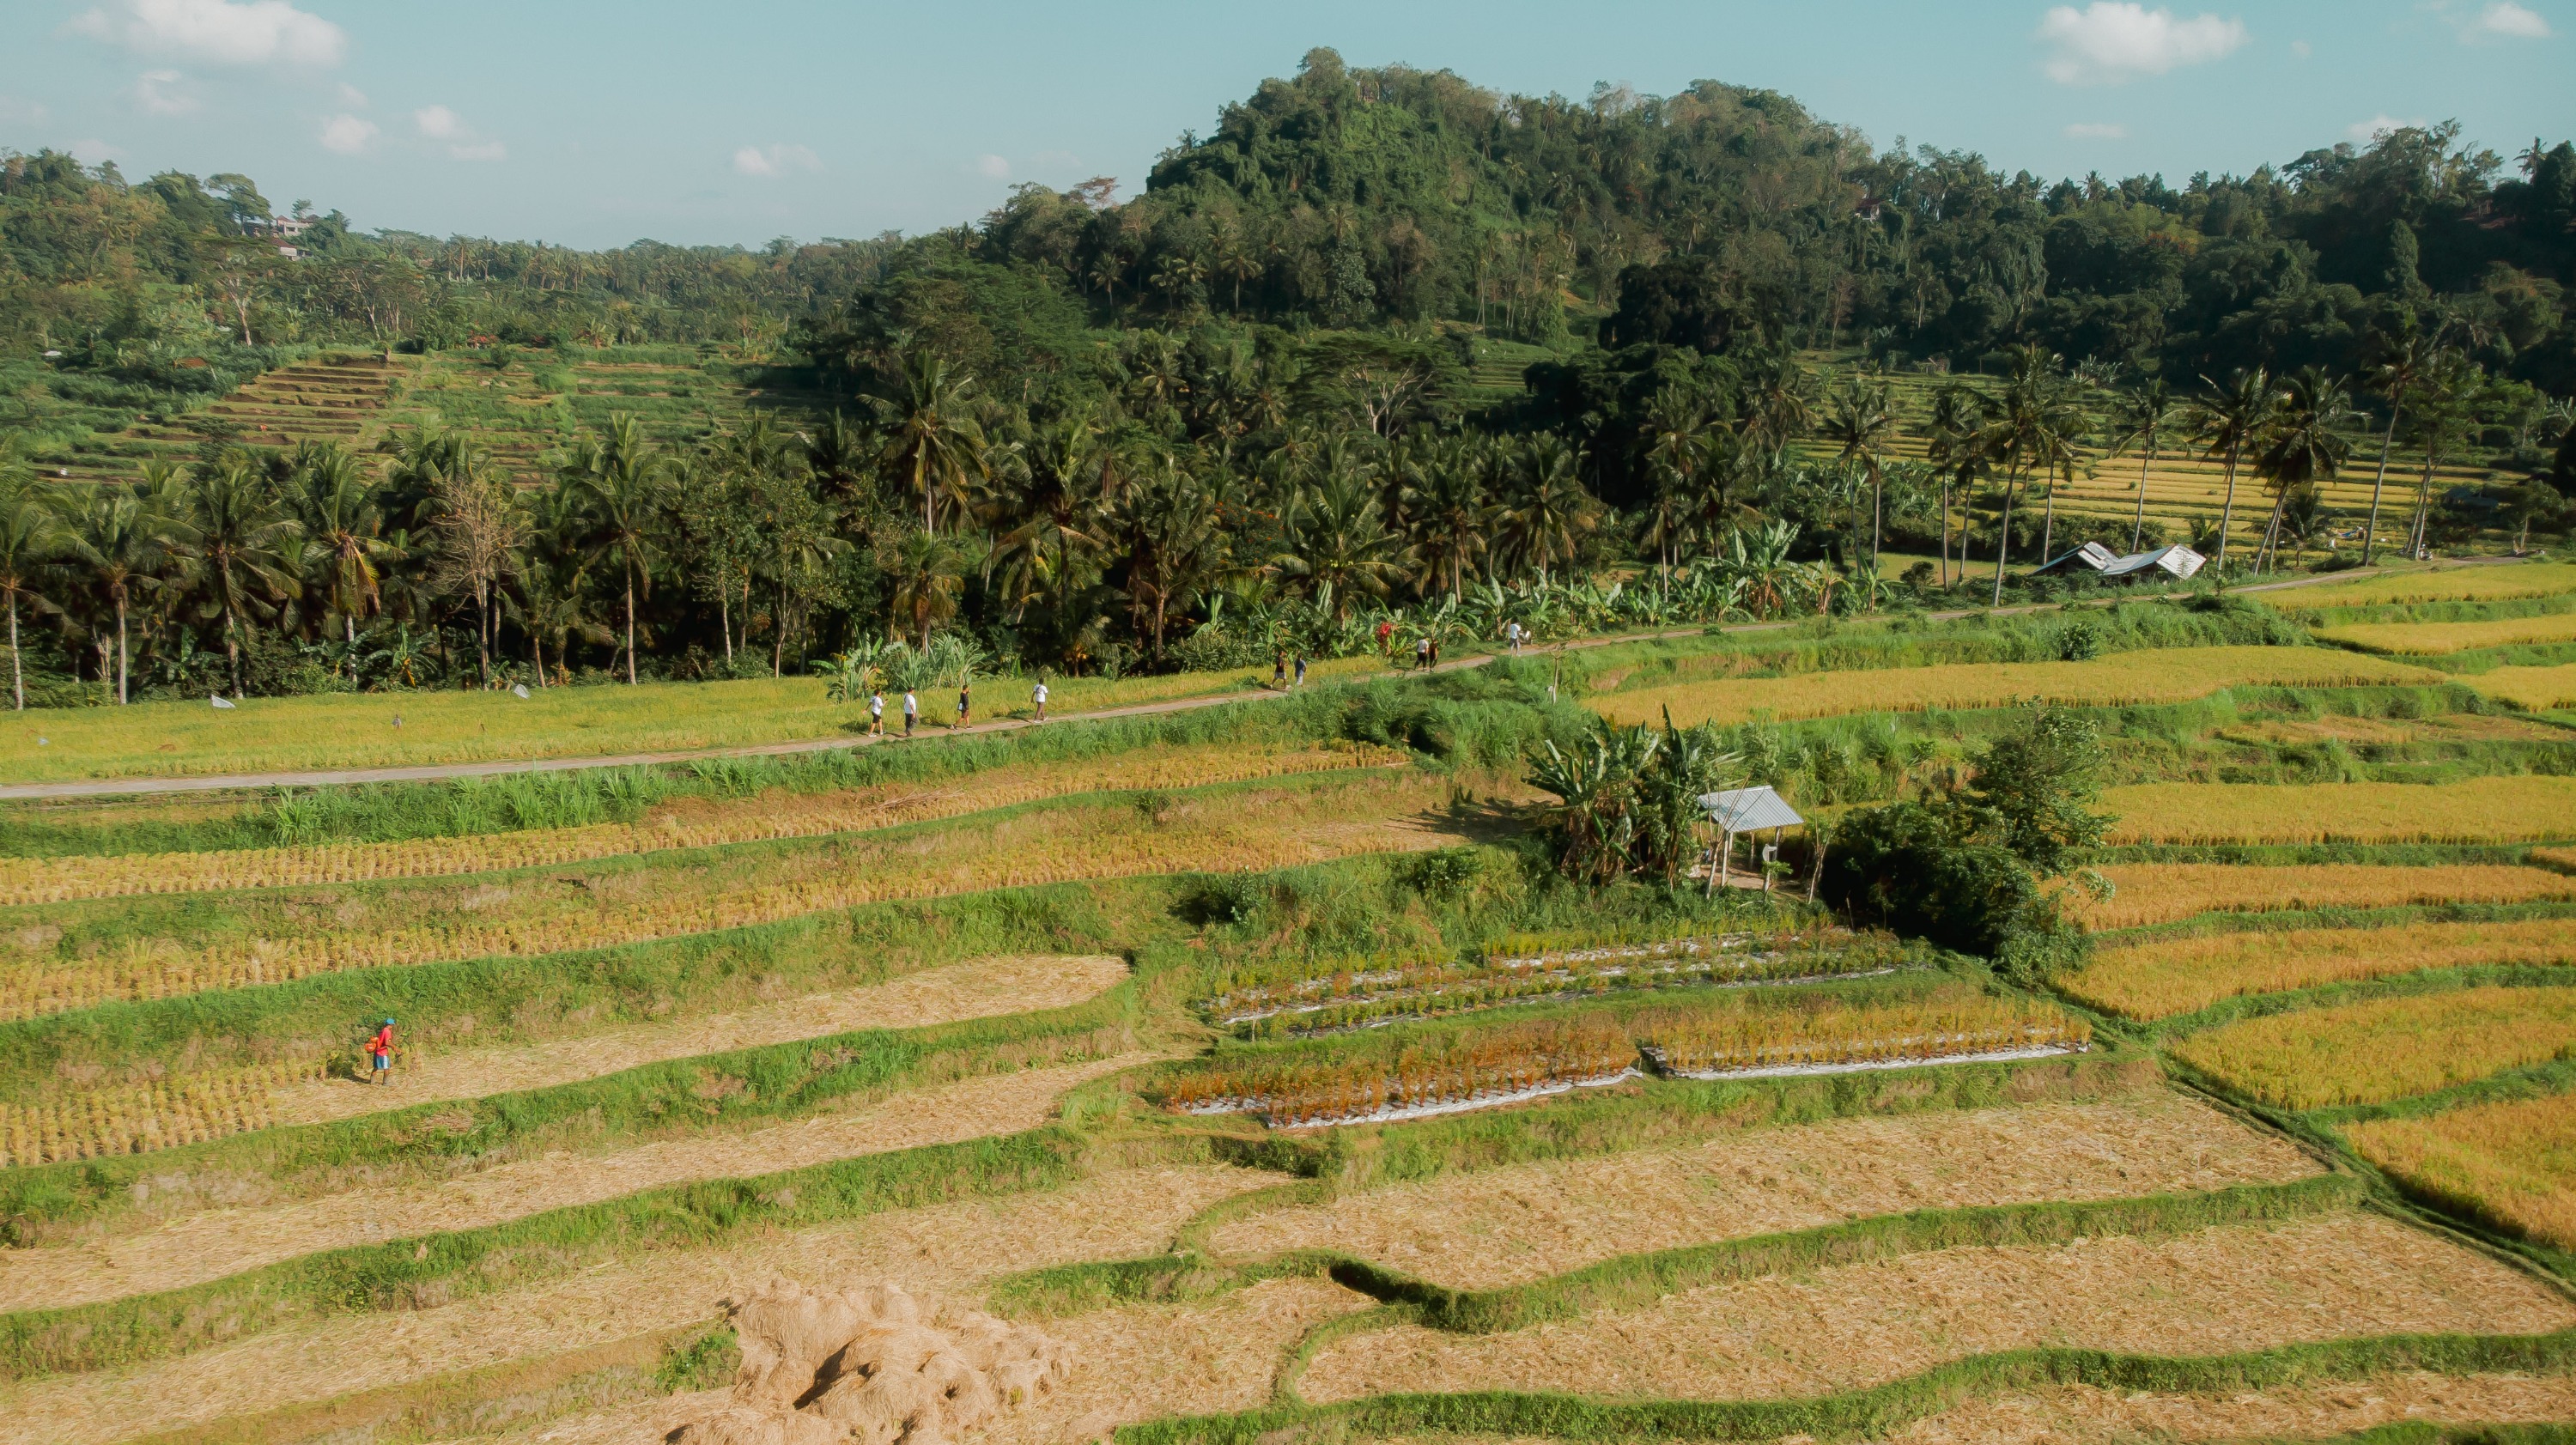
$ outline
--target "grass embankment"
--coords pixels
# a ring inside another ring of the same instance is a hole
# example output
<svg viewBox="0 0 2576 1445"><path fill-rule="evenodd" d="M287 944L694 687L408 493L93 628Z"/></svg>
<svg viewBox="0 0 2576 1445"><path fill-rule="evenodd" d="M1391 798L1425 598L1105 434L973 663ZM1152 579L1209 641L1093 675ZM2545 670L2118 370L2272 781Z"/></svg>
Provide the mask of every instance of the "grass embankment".
<svg viewBox="0 0 2576 1445"><path fill-rule="evenodd" d="M2224 646L2164 649L2081 661L1969 664L1768 678L1739 678L1615 693L1593 699L1590 706L1615 723L1659 722L1668 711L1676 724L1746 721L1759 716L1785 720L1870 712L1992 708L2030 701L2073 706L2121 706L2194 700L2244 685L2315 687L2439 684L2442 675L2389 661L2319 648Z"/></svg>
<svg viewBox="0 0 2576 1445"><path fill-rule="evenodd" d="M2345 1126L2340 1132L2357 1152L2423 1198L2562 1251L2576 1252L2576 1096L2557 1094L2535 1098L2497 1101L2424 1115L2373 1119Z"/></svg>
<svg viewBox="0 0 2576 1445"><path fill-rule="evenodd" d="M1404 763L1408 755L1372 746L1232 745L1209 743L1092 759L1004 767L937 781L886 783L839 792L703 799L656 807L639 821L400 841L108 856L0 859L0 907L97 897L301 886L508 871L639 853L847 833L948 817L1086 792L1180 788Z"/></svg>
<svg viewBox="0 0 2576 1445"><path fill-rule="evenodd" d="M2436 785L2367 782L2302 784L2154 783L2105 788L2099 806L2119 819L2108 832L2113 844L2503 843L2561 839L2576 834L2576 777L2516 775L2480 777Z"/></svg>
<svg viewBox="0 0 2576 1445"><path fill-rule="evenodd" d="M2067 911L2088 928L2100 932L2174 922L2202 914L2416 906L2463 903L2504 904L2576 898L2576 878L2542 868L2499 864L2410 865L2349 863L2264 866L2214 863L2122 863L2100 869L2115 888L2111 897L2098 899L2070 889Z"/></svg>
<svg viewBox="0 0 2576 1445"><path fill-rule="evenodd" d="M2432 994L2400 997L2249 1019L2181 1039L2168 1047L2169 1055L2271 1105L2298 1110L2379 1103L2466 1083L2497 1073L2553 1060L2576 1044L2576 987L2479 987Z"/></svg>
<svg viewBox="0 0 2576 1445"><path fill-rule="evenodd" d="M2079 1002L2136 1020L2154 1020L2192 1012L2230 998L2282 992L2472 965L2554 968L2576 965L2576 916L2493 922L2445 922L2357 928L2259 929L2143 939L2101 947L2084 967L2059 979L2056 986Z"/></svg>
<svg viewBox="0 0 2576 1445"><path fill-rule="evenodd" d="M2319 640L2381 654L2435 656L2488 648L2527 644L2557 643L2576 640L2576 612L2549 615L2451 622L2415 622L2341 625L2315 630Z"/></svg>
<svg viewBox="0 0 2576 1445"><path fill-rule="evenodd" d="M2576 662L2551 666L2505 666L2462 677L2458 680L2487 697L2531 712L2576 708Z"/></svg>
<svg viewBox="0 0 2576 1445"><path fill-rule="evenodd" d="M555 870L306 891L105 900L0 914L21 924L0 946L0 1019L21 1019L99 1005L290 981L322 973L492 956L532 956L733 928L878 902L1145 874L1263 870L1356 853L1420 849L1454 841L1445 780L1409 770L1347 771L1177 794L1155 790L1123 798L1089 795L852 837L766 843L598 860L568 874Z"/></svg>

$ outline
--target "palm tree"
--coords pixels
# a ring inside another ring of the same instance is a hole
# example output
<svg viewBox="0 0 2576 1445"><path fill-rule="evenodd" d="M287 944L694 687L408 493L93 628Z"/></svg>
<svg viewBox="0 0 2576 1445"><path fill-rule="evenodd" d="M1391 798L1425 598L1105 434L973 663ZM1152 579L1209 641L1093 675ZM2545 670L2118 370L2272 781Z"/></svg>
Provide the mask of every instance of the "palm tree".
<svg viewBox="0 0 2576 1445"><path fill-rule="evenodd" d="M2376 531L2383 489L2394 438L2402 413L2412 404L2418 390L2437 365L2441 349L2428 338L2411 334L2397 350L2369 370L2370 386L2386 400L2390 409L2373 481L2371 508L2365 530L2363 565L2370 565L2375 557Z"/></svg>
<svg viewBox="0 0 2576 1445"><path fill-rule="evenodd" d="M297 528L265 475L238 454L227 457L194 487L186 516L172 519L171 533L181 554L194 563L192 581L208 589L223 623L225 649L235 698L244 695L240 653L242 615L258 603L252 589L272 600L284 599L293 581L281 549Z"/></svg>
<svg viewBox="0 0 2576 1445"><path fill-rule="evenodd" d="M1674 545L1687 521L1691 500L1689 489L1704 460L1712 427L1709 409L1704 399L1679 386L1666 386L1655 395L1648 409L1646 459L1648 472L1655 480L1654 500L1646 520L1646 540L1656 547L1661 572L1668 580L1674 561Z"/></svg>
<svg viewBox="0 0 2576 1445"><path fill-rule="evenodd" d="M1170 606L1201 594L1236 571L1221 500L1209 488L1177 465L1167 465L1152 483L1129 490L1119 511L1130 604L1140 623L1150 611L1149 638L1156 662L1161 662Z"/></svg>
<svg viewBox="0 0 2576 1445"><path fill-rule="evenodd" d="M907 534L899 546L891 613L899 632L907 625L918 633L920 647L927 651L934 626L956 616L963 584L963 554L957 542L926 531Z"/></svg>
<svg viewBox="0 0 2576 1445"><path fill-rule="evenodd" d="M1527 445L1517 457L1515 489L1497 512L1495 534L1505 553L1524 565L1534 565L1544 586L1549 582L1552 563L1574 561L1584 538L1599 525L1601 505L1580 483L1580 453L1561 438L1544 434Z"/></svg>
<svg viewBox="0 0 2576 1445"><path fill-rule="evenodd" d="M2180 408L2165 380L2152 378L2122 400L2117 410L2113 454L2135 445L2139 450L2141 465L2130 552L2135 553L2141 549L2149 475L2164 431L2178 420Z"/></svg>
<svg viewBox="0 0 2576 1445"><path fill-rule="evenodd" d="M1411 550L1435 587L1444 576L1453 603L1461 595L1464 571L1485 553L1488 516L1485 493L1486 455L1482 444L1464 437L1445 443L1432 453L1410 484L1404 507L1411 526Z"/></svg>
<svg viewBox="0 0 2576 1445"><path fill-rule="evenodd" d="M128 703L130 694L129 618L132 605L141 595L158 590L162 582L157 571L168 555L169 520L152 503L167 490L168 474L148 466L145 487L102 485L63 500L63 554L97 586L116 618L115 660L118 704Z"/></svg>
<svg viewBox="0 0 2576 1445"><path fill-rule="evenodd" d="M2417 387L2414 430L2425 450L2409 544L2410 555L2420 556L2425 548L2431 513L2431 490L2435 472L2444 453L2468 436L2475 425L2474 410L2486 382L2483 370L2458 351L2447 349L2436 356Z"/></svg>
<svg viewBox="0 0 2576 1445"><path fill-rule="evenodd" d="M382 601L382 568L402 554L383 537L384 519L379 503L380 491L350 454L335 444L299 452L297 469L302 483L298 500L304 534L315 547L325 572L321 589L323 605L343 619L346 663L354 680L357 618L380 610Z"/></svg>
<svg viewBox="0 0 2576 1445"><path fill-rule="evenodd" d="M962 507L969 502L972 482L987 475L986 438L974 415L975 383L924 346L908 352L903 359L897 395L876 403L890 434L882 459L922 499L924 532L936 532L938 498L944 492Z"/></svg>
<svg viewBox="0 0 2576 1445"><path fill-rule="evenodd" d="M1926 457L1940 479L1941 584L1948 585L1949 547L1951 528L1951 492L1954 481L1963 493L1986 456L1981 440L1987 418L1985 399L1970 388L1954 383L1937 393L1925 431ZM1960 562L1963 581L1966 561L1963 538Z"/></svg>
<svg viewBox="0 0 2576 1445"><path fill-rule="evenodd" d="M57 518L23 467L0 467L0 606L6 607L14 709L22 712L26 705L20 646L19 612L22 601L39 610L49 606L29 585L31 575L61 546Z"/></svg>
<svg viewBox="0 0 2576 1445"><path fill-rule="evenodd" d="M2010 543L2010 523L2017 482L2034 464L2053 477L2061 467L2071 472L2074 457L2073 438L2083 426L2082 414L2056 384L2059 358L2035 346L2021 348L2016 357L2014 375L1997 410L1980 439L1981 450L2007 459L2007 476L1999 531L1992 605L2000 606ZM2048 518L2052 527L2055 485L2051 486Z"/></svg>
<svg viewBox="0 0 2576 1445"><path fill-rule="evenodd" d="M1822 435L1837 446L1837 458L1847 465L1856 463L1864 468L1871 482L1872 522L1869 556L1874 569L1879 555L1883 510L1883 451L1895 428L1891 385L1883 380L1873 381L1856 375L1850 378L1844 389L1830 398Z"/></svg>
<svg viewBox="0 0 2576 1445"><path fill-rule="evenodd" d="M2195 406L2196 433L2207 458L2225 458L2225 491L2220 525L2212 563L2222 584L2239 462L2247 452L2259 448L2272 423L2279 407L2279 390L2263 367L2236 370L2224 386L2202 377L2210 393Z"/></svg>
<svg viewBox="0 0 2576 1445"><path fill-rule="evenodd" d="M2282 514L2293 492L2334 478L2349 455L2351 442L2337 430L2352 416L2347 385L2316 367L2307 367L2288 381L2275 427L2256 459L2256 472L2267 480L2276 497L2258 556L2258 567L2274 565Z"/></svg>
<svg viewBox="0 0 2576 1445"><path fill-rule="evenodd" d="M1303 579L1309 596L1330 609L1336 621L1346 616L1354 593L1383 598L1403 571L1402 540L1387 528L1378 498L1364 477L1344 466L1329 473L1322 485L1305 491L1291 511L1285 526L1287 548L1275 562L1283 573Z"/></svg>
<svg viewBox="0 0 2576 1445"><path fill-rule="evenodd" d="M578 490L588 516L591 560L614 554L624 574L625 661L630 685L637 684L637 604L639 592L649 597L654 569L660 561L660 516L663 506L662 467L627 415L614 418L604 444L584 447L577 452L567 481Z"/></svg>

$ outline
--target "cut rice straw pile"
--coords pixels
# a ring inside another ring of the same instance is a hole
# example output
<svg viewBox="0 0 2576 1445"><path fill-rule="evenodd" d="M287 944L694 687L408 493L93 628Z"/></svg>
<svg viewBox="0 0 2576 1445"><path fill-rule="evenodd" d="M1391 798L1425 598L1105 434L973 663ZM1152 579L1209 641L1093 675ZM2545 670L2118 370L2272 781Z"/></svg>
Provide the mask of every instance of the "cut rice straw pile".
<svg viewBox="0 0 2576 1445"><path fill-rule="evenodd" d="M2576 1324L2576 1307L2536 1278L2376 1214L2348 1214L2271 1227L2218 1227L2171 1239L2095 1238L2064 1246L1954 1249L1683 1292L1634 1313L1606 1313L1494 1335L1461 1336L1410 1326L1350 1338L1323 1351L1301 1381L1304 1395L1320 1402L1389 1392L1478 1390L1557 1391L1612 1398L1783 1398L1848 1390L1901 1377L1965 1355L2052 1344L2154 1354L2231 1352L2356 1335L2423 1332L2528 1333Z"/></svg>
<svg viewBox="0 0 2576 1445"><path fill-rule="evenodd" d="M2466 903L2515 903L2576 898L2576 879L2542 868L2487 864L2406 866L2346 864L2267 866L2185 863L2136 863L2105 866L2100 871L2115 886L2111 897L2098 899L2080 890L2070 890L2065 901L2070 914L2092 931L2101 932L2172 922L2206 913L2389 907Z"/></svg>
<svg viewBox="0 0 2576 1445"><path fill-rule="evenodd" d="M2531 617L2431 623L2352 624L2316 630L2319 640L2360 648L2375 653L2402 655L2441 655L2484 648L2576 640L2576 612Z"/></svg>
<svg viewBox="0 0 2576 1445"><path fill-rule="evenodd" d="M2552 1061L2576 1044L2576 988L2487 988L2398 998L2250 1019L2183 1039L2170 1047L2173 1056L2269 1103L2293 1109L2375 1104L2463 1084L2507 1070Z"/></svg>
<svg viewBox="0 0 2576 1445"><path fill-rule="evenodd" d="M2576 837L2576 778L2560 776L2485 776L2439 785L2370 782L2296 785L2209 783L2157 783L2109 788L2100 796L2103 809L2119 817L2108 833L2111 842L2192 844L2267 843L2525 842Z"/></svg>
<svg viewBox="0 0 2576 1445"><path fill-rule="evenodd" d="M2088 661L1967 664L1706 681L1608 694L1589 704L1615 723L1659 722L1668 708L1676 725L1750 720L1758 714L1784 720L1873 712L1990 708L2028 701L2084 706L2128 705L2195 700L2240 685L2318 686L2436 684L2445 676L2389 661L2321 648L2225 646L2144 651Z"/></svg>
<svg viewBox="0 0 2576 1445"><path fill-rule="evenodd" d="M2557 1095L2468 1106L2427 1116L2371 1120L2345 1128L2345 1137L2358 1152L2420 1193L2561 1250L2576 1250L2576 1097Z"/></svg>
<svg viewBox="0 0 2576 1445"><path fill-rule="evenodd" d="M1566 1272L1612 1256L1827 1225L1849 1218L1922 1209L2110 1198L2294 1180L2319 1167L2296 1147L2178 1094L2156 1088L2109 1102L2023 1105L1970 1112L1851 1118L1789 1128L1751 1129L1694 1147L1511 1166L1344 1194L1328 1205L1251 1216L1220 1227L1211 1243L1226 1256L1259 1256L1294 1248L1329 1248L1459 1289L1498 1288Z"/></svg>
<svg viewBox="0 0 2576 1445"><path fill-rule="evenodd" d="M2533 712L2576 708L2576 663L2549 666L2505 666L2457 679L2486 697Z"/></svg>
<svg viewBox="0 0 2576 1445"><path fill-rule="evenodd" d="M2576 966L2576 917L2498 922L2457 922L2410 924L2382 928L2269 930L2154 939L2102 948L2084 968L2058 981L2066 993L2092 1006L2142 1021L2187 1013L2231 997L2268 993L2473 964Z"/></svg>

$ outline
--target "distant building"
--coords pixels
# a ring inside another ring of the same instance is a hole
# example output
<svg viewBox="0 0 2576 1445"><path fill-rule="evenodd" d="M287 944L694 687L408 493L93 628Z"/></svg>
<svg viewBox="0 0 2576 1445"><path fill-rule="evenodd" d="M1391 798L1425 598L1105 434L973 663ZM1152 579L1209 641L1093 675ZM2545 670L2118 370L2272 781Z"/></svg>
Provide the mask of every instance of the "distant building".
<svg viewBox="0 0 2576 1445"><path fill-rule="evenodd" d="M300 259L301 249L291 243L314 227L315 219L308 217L271 215L262 231L274 245L278 254L285 259Z"/></svg>

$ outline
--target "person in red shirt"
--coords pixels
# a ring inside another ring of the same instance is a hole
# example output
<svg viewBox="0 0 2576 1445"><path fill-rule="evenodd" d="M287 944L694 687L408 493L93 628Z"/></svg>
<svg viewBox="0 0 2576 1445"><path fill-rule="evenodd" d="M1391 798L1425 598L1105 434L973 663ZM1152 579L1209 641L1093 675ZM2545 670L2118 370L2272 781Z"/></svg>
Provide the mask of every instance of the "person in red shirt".
<svg viewBox="0 0 2576 1445"><path fill-rule="evenodd" d="M388 1017L370 1041L367 1049L371 1059L371 1082L389 1086L392 1057L396 1050L394 1034L394 1019Z"/></svg>

